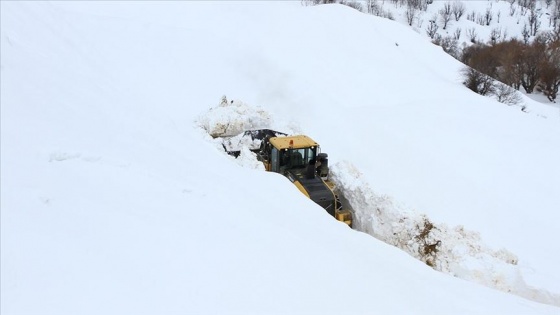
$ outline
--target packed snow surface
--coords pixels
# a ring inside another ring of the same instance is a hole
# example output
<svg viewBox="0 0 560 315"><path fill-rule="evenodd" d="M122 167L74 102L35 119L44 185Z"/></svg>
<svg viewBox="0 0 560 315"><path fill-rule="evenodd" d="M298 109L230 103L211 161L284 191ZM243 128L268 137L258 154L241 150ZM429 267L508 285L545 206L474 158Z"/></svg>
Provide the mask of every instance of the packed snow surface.
<svg viewBox="0 0 560 315"><path fill-rule="evenodd" d="M461 85L457 70L462 66L407 27L341 6L303 7L297 2L37 2L1 2L1 314L160 314L273 313L558 314L560 233L559 111L525 99L529 113L473 94ZM304 133L318 141L331 160L333 177L355 212L358 232L335 220L280 175L265 172L247 149L238 160L226 155L208 130L222 124L215 132L224 134L248 128L268 127L289 133ZM417 244L400 242L407 237L412 240L424 230L415 223L428 221L434 225L425 242L441 241L438 273L413 253Z"/></svg>

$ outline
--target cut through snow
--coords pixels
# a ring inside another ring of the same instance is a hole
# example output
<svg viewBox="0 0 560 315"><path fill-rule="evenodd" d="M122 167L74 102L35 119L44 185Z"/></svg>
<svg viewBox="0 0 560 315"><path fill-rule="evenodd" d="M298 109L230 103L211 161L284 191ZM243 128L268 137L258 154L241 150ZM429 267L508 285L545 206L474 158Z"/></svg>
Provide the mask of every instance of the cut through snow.
<svg viewBox="0 0 560 315"><path fill-rule="evenodd" d="M539 302L554 305L560 305L560 295L529 286L524 280L518 265L518 257L506 249L495 250L485 245L477 232L467 230L462 226L449 227L445 224L434 222L425 214L416 212L394 202L390 196L377 194L355 166L350 161L341 161L331 166L331 179L336 185L336 189L352 211L354 216L353 228L370 235L386 243L399 248L438 271L460 278ZM212 141L221 149L229 148L239 150L241 154L234 160L240 165L247 168L264 170L264 167L251 150L259 149L260 141L241 136L245 130L272 128L272 115L260 108L238 101L228 102L224 96L220 105L200 115L195 123L212 137Z"/></svg>
<svg viewBox="0 0 560 315"><path fill-rule="evenodd" d="M432 222L428 216L408 209L395 203L391 197L377 194L364 179L358 169L349 162L345 161L333 165L332 172L332 179L353 210L354 216L354 228L399 248L437 270L448 274L540 302L555 305L560 305L560 297L545 290L530 287L523 279L518 264L518 257L506 249L493 250L484 244L478 233L467 230L462 226L450 227L445 224Z"/></svg>

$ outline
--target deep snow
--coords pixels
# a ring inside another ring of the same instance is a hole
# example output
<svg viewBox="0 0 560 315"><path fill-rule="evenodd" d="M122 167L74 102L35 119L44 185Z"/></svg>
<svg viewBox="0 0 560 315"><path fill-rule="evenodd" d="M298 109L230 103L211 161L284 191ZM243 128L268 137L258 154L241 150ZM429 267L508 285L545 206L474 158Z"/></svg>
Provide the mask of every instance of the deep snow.
<svg viewBox="0 0 560 315"><path fill-rule="evenodd" d="M529 114L468 92L457 77L458 63L413 32L393 22L365 15L342 6L301 7L298 2L143 2L135 3L117 2L1 2L1 314L196 313L463 313L556 314L559 308L537 303L439 273L402 251L335 221L282 177L259 170L256 165L241 167L222 151L199 126L200 119L225 95L263 109L273 127L309 134L328 152L341 185L359 184L373 196L359 205L375 207L387 201L402 204L402 213L425 215L436 224L461 225L480 236L482 245L497 251L502 247L517 257L519 269L508 275L499 264L496 271L508 281L519 276L539 292L558 294L558 195L560 151L557 138L560 127L558 111L527 100Z"/></svg>

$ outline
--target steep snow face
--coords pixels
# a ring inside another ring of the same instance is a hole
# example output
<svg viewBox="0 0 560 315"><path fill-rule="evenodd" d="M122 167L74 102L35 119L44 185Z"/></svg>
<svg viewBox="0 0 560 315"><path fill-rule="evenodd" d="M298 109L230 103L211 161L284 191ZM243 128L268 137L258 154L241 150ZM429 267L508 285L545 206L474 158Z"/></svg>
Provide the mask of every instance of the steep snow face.
<svg viewBox="0 0 560 315"><path fill-rule="evenodd" d="M331 166L330 178L336 184L338 192L351 208L354 218L353 228L399 248L437 270L463 279L479 283L500 290L544 303L558 304L560 296L543 287L534 287L527 282L523 266L518 266L518 257L506 249L491 249L477 232L467 230L464 226L451 227L441 222L434 223L428 215L407 208L394 202L390 196L376 194L363 175L354 165L346 161ZM245 167L264 170L263 165L250 150L259 148L261 142L246 135L241 131L261 128L274 129L272 116L261 109L239 101L222 101L219 106L211 108L198 119L197 124L213 137L212 141L218 149L237 150L241 153L234 161ZM226 130L235 130L239 135L233 136ZM240 130L234 126L246 126Z"/></svg>
<svg viewBox="0 0 560 315"><path fill-rule="evenodd" d="M479 101L463 94L443 67L430 66L441 56L403 63L413 67L409 73L394 57L398 47L425 52L439 51L403 31L397 47L383 20L361 17L337 5L329 8L301 8L298 3L142 2L131 5L125 2L1 2L1 201L1 314L195 313L200 314L255 313L408 313L431 314L513 313L556 314L559 308L539 304L438 273L399 250L333 220L281 176L238 166L197 127L195 120L224 94L264 107L279 126L301 126L337 159L355 162L375 191L392 193L396 200L412 201L411 205L429 212L438 207L418 206L406 191L383 176L382 168L390 167L395 177L425 180L404 168L411 158L391 166L390 160L391 144L408 117L406 109L419 107L425 99L433 103L425 112L435 116L448 105L438 93L396 96L405 93L385 81L397 79L391 70L410 75L439 91L448 87L454 94L449 99L467 98L464 105ZM472 122L481 116L509 127L500 116L509 109L487 101L473 113ZM510 117L526 131L525 119L556 132L549 120L512 111ZM556 237L554 232L529 225L530 233L543 233L546 242ZM354 117L384 111L379 120L366 123ZM531 261L526 265L548 278L556 276ZM407 132L397 150L418 140ZM531 219L540 224L551 218L535 212ZM515 209L513 220L529 217L523 209ZM342 49L322 28L327 27L343 45ZM420 129L434 121L424 120L425 125L409 124L407 128ZM388 135L381 134L380 119L385 119ZM454 65L443 57L440 66ZM548 138L538 143L549 149ZM524 253L515 251L521 264ZM480 174L487 169L470 168Z"/></svg>

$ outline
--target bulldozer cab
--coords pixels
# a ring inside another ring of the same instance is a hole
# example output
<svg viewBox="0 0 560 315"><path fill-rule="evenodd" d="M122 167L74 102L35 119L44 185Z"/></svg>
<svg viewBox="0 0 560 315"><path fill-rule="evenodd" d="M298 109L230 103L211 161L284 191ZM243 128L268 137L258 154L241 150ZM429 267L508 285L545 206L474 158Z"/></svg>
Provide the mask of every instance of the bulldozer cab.
<svg viewBox="0 0 560 315"><path fill-rule="evenodd" d="M317 143L308 137L306 136L293 136L289 137L275 137L268 139L271 146L270 151L270 171L279 173L283 173L287 170L305 168L311 161L316 159L317 153L319 149Z"/></svg>

